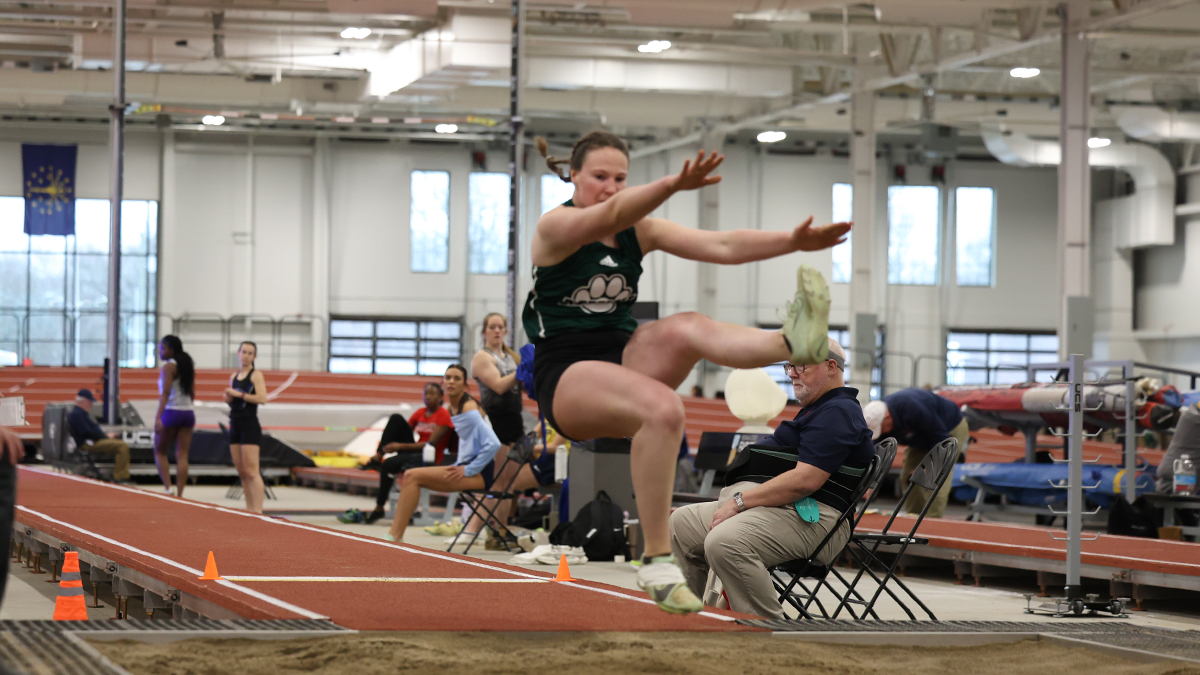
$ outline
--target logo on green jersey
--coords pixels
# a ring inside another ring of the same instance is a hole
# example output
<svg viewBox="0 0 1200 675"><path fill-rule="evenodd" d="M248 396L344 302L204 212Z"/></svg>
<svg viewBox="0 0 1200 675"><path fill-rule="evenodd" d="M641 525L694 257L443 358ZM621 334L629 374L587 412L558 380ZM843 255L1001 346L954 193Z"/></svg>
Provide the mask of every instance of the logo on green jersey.
<svg viewBox="0 0 1200 675"><path fill-rule="evenodd" d="M630 288L623 274L606 275L602 274L596 274L586 284L573 291L570 296L564 299L563 304L577 306L586 313L593 314L610 313L616 308L617 303L634 299L637 294Z"/></svg>

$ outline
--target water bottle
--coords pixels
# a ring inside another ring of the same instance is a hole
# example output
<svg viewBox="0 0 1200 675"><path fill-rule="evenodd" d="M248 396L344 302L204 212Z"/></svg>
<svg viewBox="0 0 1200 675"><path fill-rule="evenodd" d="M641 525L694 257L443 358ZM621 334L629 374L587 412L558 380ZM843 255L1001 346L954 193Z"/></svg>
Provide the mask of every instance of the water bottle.
<svg viewBox="0 0 1200 675"><path fill-rule="evenodd" d="M1197 479L1196 464L1186 452L1173 462L1173 494L1177 496L1192 496L1196 494L1196 487Z"/></svg>
<svg viewBox="0 0 1200 675"><path fill-rule="evenodd" d="M560 445L556 447L555 458L555 478L556 482L561 483L566 480L568 473L568 446L564 445Z"/></svg>

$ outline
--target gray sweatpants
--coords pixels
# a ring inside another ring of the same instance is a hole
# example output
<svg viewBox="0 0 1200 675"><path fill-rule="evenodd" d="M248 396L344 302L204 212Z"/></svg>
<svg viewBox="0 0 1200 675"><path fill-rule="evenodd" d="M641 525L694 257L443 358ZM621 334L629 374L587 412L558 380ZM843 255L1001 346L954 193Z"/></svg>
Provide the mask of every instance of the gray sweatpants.
<svg viewBox="0 0 1200 675"><path fill-rule="evenodd" d="M820 519L815 523L804 523L791 505L752 508L727 520L711 531L709 525L715 512L738 491L746 491L756 486L754 482L740 482L723 489L717 502L689 505L676 510L669 519L672 549L692 591L699 597L703 597L710 567L723 584L732 610L772 618L784 618L783 609L771 581L768 568L781 563L809 556L829 531L841 513L825 504L820 504ZM817 559L823 563L830 563L842 549L849 537L849 523L844 523Z"/></svg>

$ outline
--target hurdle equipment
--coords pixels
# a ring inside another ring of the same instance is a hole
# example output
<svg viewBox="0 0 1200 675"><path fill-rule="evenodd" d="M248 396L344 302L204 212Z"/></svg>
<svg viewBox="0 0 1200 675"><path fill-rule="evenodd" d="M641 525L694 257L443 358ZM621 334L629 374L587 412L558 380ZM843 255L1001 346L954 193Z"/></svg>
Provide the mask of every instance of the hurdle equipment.
<svg viewBox="0 0 1200 675"><path fill-rule="evenodd" d="M58 621L88 620L78 558L78 552L72 551L65 553L59 594L56 598L53 620Z"/></svg>
<svg viewBox="0 0 1200 675"><path fill-rule="evenodd" d="M197 578L200 580L223 580L223 578L219 575L215 561L214 553L211 550L208 554L207 560L203 576Z"/></svg>

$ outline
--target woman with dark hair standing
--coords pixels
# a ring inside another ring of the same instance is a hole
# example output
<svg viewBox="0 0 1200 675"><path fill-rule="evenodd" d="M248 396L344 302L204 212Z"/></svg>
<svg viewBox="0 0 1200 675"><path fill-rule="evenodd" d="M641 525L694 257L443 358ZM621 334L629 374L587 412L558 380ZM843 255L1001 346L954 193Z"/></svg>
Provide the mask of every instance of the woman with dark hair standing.
<svg viewBox="0 0 1200 675"><path fill-rule="evenodd" d="M494 479L494 456L500 448L499 439L484 418L482 408L466 391L468 374L466 368L458 363L448 367L443 378L446 408L450 414L453 427L459 438L457 461L454 465L413 468L405 471L401 480L400 493L389 534L385 538L391 541L400 542L419 501L421 487L440 492L456 492L464 490L484 490L490 488Z"/></svg>
<svg viewBox="0 0 1200 675"><path fill-rule="evenodd" d="M230 405L229 441L232 459L239 473L248 510L255 513L262 513L264 493L265 489L260 471L259 457L262 432L257 416L257 406L267 402L265 378L254 366L257 350L256 343L244 340L239 347L240 371L231 376L230 383L224 394L226 403Z"/></svg>
<svg viewBox="0 0 1200 675"><path fill-rule="evenodd" d="M187 482L188 464L188 454L195 424L193 406L195 373L193 359L184 351L180 337L168 335L161 339L158 349L160 359L164 361L159 380L160 399L155 419L155 459L159 474L167 494L171 493L171 483L168 450L172 445L175 449L177 469L176 482L176 496L180 497Z"/></svg>
<svg viewBox="0 0 1200 675"><path fill-rule="evenodd" d="M631 470L646 552L637 582L662 609L676 613L698 612L703 605L689 587L671 552L668 524L676 461L685 419L683 403L676 390L701 359L732 368L755 368L783 361L799 364L818 364L827 358L828 289L819 272L803 264L799 269L797 290L781 332L719 322L696 312L679 313L639 327L630 310L637 297L643 257L656 249L698 263L736 264L763 260L802 250L813 251L835 246L852 227L846 222L811 228L812 217L793 229L710 231L689 228L649 215L676 193L718 184L720 177L713 174L724 158L701 150L680 172L643 185L626 187L630 156L625 141L608 132L592 132L578 139L568 160L549 157L545 139L536 141L552 172L575 186L572 199L540 216L530 244L534 284L522 314L526 334L536 345L534 380L540 411L567 438L632 437Z"/></svg>

